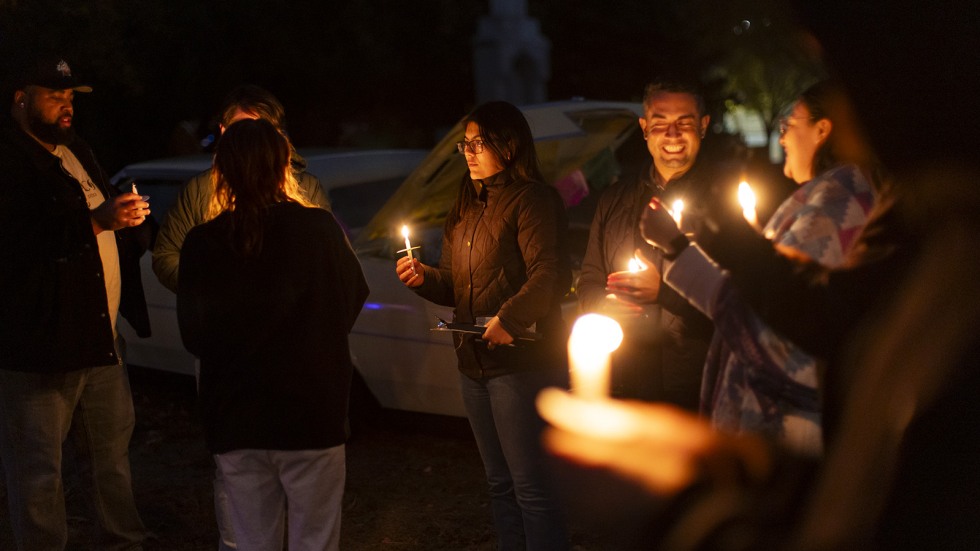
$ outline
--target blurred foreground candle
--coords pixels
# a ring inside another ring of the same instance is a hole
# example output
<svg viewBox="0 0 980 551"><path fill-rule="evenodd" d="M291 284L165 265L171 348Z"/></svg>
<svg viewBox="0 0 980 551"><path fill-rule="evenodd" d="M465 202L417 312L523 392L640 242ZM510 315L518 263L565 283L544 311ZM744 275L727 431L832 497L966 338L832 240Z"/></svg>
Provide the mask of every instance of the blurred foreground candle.
<svg viewBox="0 0 980 551"><path fill-rule="evenodd" d="M623 339L623 333L619 324L611 318L597 314L588 314L578 318L573 327L568 345L572 391L583 399L596 400L607 398L609 394L610 366L610 356L620 345Z"/></svg>
<svg viewBox="0 0 980 551"><path fill-rule="evenodd" d="M756 210L756 196L747 182L741 181L738 187L738 199L742 209L744 218L754 227L758 229L758 220Z"/></svg>
<svg viewBox="0 0 980 551"><path fill-rule="evenodd" d="M405 248L407 252L408 257L411 262L411 265L413 273L417 273L414 264L414 258L410 241L409 236L409 229L407 225L403 225L401 231L402 236L404 237L405 243Z"/></svg>

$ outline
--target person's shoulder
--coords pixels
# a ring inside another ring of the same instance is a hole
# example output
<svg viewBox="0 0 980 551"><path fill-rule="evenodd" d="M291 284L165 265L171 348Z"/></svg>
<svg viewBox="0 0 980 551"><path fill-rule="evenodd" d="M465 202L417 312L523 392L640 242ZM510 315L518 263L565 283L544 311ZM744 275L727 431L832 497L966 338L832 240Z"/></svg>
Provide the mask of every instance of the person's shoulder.
<svg viewBox="0 0 980 551"><path fill-rule="evenodd" d="M536 180L529 180L517 185L506 186L505 190L512 190L512 192L519 196L521 201L526 202L530 202L536 204L540 202L550 202L556 199L561 201L560 195L557 189L552 186Z"/></svg>
<svg viewBox="0 0 980 551"><path fill-rule="evenodd" d="M802 186L802 188L812 192L818 190L836 189L843 193L854 195L872 194L872 187L861 168L852 164L843 164L827 170Z"/></svg>
<svg viewBox="0 0 980 551"><path fill-rule="evenodd" d="M641 188L648 187L648 178L642 171L634 174L625 174L599 192L598 203L602 205L607 205L611 203L619 203L628 200Z"/></svg>
<svg viewBox="0 0 980 551"><path fill-rule="evenodd" d="M192 177L185 183L185 188L193 190L204 188L209 189L211 188L212 169L208 168Z"/></svg>
<svg viewBox="0 0 980 551"><path fill-rule="evenodd" d="M188 231L180 248L181 255L187 254L188 251L194 251L208 239L208 236L214 235L226 222L227 217L225 212L210 221L194 226Z"/></svg>
<svg viewBox="0 0 980 551"><path fill-rule="evenodd" d="M336 223L335 218L332 213L324 209L313 206L305 206L295 202L290 201L279 204L276 208L288 218L305 223L315 223L322 224L331 222Z"/></svg>

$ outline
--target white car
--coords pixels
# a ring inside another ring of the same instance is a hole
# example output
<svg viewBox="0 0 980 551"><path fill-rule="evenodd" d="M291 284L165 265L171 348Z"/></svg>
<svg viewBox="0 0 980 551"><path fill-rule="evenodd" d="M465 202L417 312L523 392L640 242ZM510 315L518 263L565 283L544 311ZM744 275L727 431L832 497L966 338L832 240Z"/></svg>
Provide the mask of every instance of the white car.
<svg viewBox="0 0 980 551"><path fill-rule="evenodd" d="M454 143L463 139L462 125L457 125L424 159L416 152L362 152L364 167L355 162L345 165L353 172L356 165L361 171L356 179L331 168L331 155L325 155L320 164L316 155L306 155L312 171L329 192L336 216L351 230L352 239L371 292L352 332L350 342L354 362L364 383L381 407L464 417L454 350L449 333L433 331L438 318L451 319L451 309L425 301L403 286L394 273L397 251L406 247L401 225L408 225L413 246L422 246L416 253L425 264L437 264L440 251L443 224L467 168ZM629 159L648 162L636 119L643 115L641 104L575 100L521 107L532 129L544 177L559 189L568 206L573 264L580 262L586 243L597 192L616 179ZM148 256L143 259L143 280L149 305L153 338L139 340L125 323L119 325L127 342L129 362L135 365L193 373L195 359L181 346L177 325L174 296L155 280ZM158 214L172 202L177 189L171 182L158 190L147 178L171 169L170 179L185 180L208 166L207 161L177 175L177 160L131 165L112 179L118 186L135 177L140 193L151 196L151 210ZM570 323L575 310L574 294L570 294L565 310ZM369 183L399 177L400 185L384 187ZM368 160L371 155L379 155L377 163ZM139 172L153 167L161 172ZM391 154L391 161L380 161Z"/></svg>
<svg viewBox="0 0 980 551"><path fill-rule="evenodd" d="M355 151L299 150L308 164L307 170L318 178L332 200L334 213L351 235L355 237L357 228L363 227L426 155L427 150L363 150ZM127 344L127 361L132 365L194 375L198 360L184 348L180 337L176 313L176 295L159 283L152 269L152 255L148 252L141 259L142 279L150 317L152 336L145 339L138 337L123 317L119 329ZM159 222L176 200L180 189L185 182L211 166L212 156L203 154L148 161L128 165L112 177L111 183L123 191L130 191L130 184L135 184L140 194L149 196L151 215Z"/></svg>

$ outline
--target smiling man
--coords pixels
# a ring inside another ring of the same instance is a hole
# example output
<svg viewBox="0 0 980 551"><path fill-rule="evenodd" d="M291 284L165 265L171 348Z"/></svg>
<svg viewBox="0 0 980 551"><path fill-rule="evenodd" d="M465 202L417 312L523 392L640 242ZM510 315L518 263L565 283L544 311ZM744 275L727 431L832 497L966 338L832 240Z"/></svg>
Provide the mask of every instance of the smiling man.
<svg viewBox="0 0 980 551"><path fill-rule="evenodd" d="M613 359L612 388L614 396L654 401L667 401L692 410L697 410L702 369L712 333L712 323L667 286L660 286L664 259L643 240L638 229L640 213L654 195L669 205L679 198L689 205L705 199L710 184L697 160L709 121L702 97L694 87L685 83L655 82L646 86L644 97L644 115L639 122L652 161L638 177L623 180L605 190L598 203L578 286L579 308L584 312L602 311L615 313L624 327L625 341ZM646 259L646 269L632 272L627 269L638 248ZM616 298L606 298L611 291Z"/></svg>

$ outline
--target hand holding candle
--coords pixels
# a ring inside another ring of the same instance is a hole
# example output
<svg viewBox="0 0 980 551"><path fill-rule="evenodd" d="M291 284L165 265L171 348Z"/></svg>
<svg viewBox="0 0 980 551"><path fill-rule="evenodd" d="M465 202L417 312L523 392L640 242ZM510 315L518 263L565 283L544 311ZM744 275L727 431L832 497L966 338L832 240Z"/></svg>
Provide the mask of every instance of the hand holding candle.
<svg viewBox="0 0 980 551"><path fill-rule="evenodd" d="M409 235L409 230L407 225L403 225L401 231L403 237L405 241L405 247L404 251L407 251L408 258L411 263L412 270L413 274L417 274L414 261L413 248L410 242Z"/></svg>
<svg viewBox="0 0 980 551"><path fill-rule="evenodd" d="M628 304L630 313L636 315L644 311L636 306L655 303L659 293L661 282L661 275L655 266L649 265L645 262L641 250L637 249L634 256L628 261L628 270L607 274L606 290L613 294L613 298L618 299Z"/></svg>
<svg viewBox="0 0 980 551"><path fill-rule="evenodd" d="M671 216L671 212L655 196L641 215L640 226L641 235L648 243L670 255L676 254L675 245L683 235L677 225L676 219Z"/></svg>
<svg viewBox="0 0 980 551"><path fill-rule="evenodd" d="M608 398L609 392L610 355L619 347L623 339L623 333L619 324L610 318L596 314L588 314L578 318L573 327L568 344L570 367L570 374L573 392L582 398L590 400L598 400Z"/></svg>

